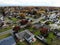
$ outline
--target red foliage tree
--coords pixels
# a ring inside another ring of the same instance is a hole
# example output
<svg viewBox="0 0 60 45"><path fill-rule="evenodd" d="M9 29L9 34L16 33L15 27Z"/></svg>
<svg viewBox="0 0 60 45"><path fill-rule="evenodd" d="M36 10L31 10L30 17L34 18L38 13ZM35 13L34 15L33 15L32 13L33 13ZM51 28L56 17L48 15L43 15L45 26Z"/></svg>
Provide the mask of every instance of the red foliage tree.
<svg viewBox="0 0 60 45"><path fill-rule="evenodd" d="M20 31L20 26L15 26L13 29L13 31L18 32L19 29Z"/></svg>
<svg viewBox="0 0 60 45"><path fill-rule="evenodd" d="M26 19L22 20L21 20L20 24L21 22L21 25L24 25L28 23L28 20L24 20Z"/></svg>
<svg viewBox="0 0 60 45"><path fill-rule="evenodd" d="M40 31L42 34L47 34L48 30L48 28L42 27Z"/></svg>

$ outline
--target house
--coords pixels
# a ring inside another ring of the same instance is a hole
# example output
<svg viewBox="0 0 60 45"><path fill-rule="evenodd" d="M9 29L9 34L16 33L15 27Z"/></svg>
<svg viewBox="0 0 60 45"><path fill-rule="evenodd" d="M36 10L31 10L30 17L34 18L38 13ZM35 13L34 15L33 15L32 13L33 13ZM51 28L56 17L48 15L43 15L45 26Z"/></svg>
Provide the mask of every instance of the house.
<svg viewBox="0 0 60 45"><path fill-rule="evenodd" d="M53 20L55 18L56 18L57 15L54 13L49 15L51 16L49 18Z"/></svg>
<svg viewBox="0 0 60 45"><path fill-rule="evenodd" d="M56 24L50 24L49 27L50 25L51 29L59 29L60 27L60 26L59 26Z"/></svg>
<svg viewBox="0 0 60 45"><path fill-rule="evenodd" d="M13 37L11 36L8 37L0 40L0 45L16 45L16 43Z"/></svg>
<svg viewBox="0 0 60 45"><path fill-rule="evenodd" d="M34 35L28 31L24 34L24 39L30 43L37 41L36 40L34 37Z"/></svg>
<svg viewBox="0 0 60 45"><path fill-rule="evenodd" d="M36 40L34 36L30 31L26 30L25 30L21 32L16 34L16 36L19 40L20 38L20 41L24 41L25 40L30 43L33 42L37 41Z"/></svg>

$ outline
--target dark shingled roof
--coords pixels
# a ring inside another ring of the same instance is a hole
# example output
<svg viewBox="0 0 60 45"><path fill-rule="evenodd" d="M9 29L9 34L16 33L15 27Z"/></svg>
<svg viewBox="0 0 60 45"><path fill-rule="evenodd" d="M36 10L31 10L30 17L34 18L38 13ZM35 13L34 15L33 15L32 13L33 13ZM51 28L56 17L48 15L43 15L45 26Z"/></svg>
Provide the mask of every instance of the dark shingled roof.
<svg viewBox="0 0 60 45"><path fill-rule="evenodd" d="M11 45L16 44L14 39L11 35L10 37L8 37L4 39L0 40L0 45Z"/></svg>

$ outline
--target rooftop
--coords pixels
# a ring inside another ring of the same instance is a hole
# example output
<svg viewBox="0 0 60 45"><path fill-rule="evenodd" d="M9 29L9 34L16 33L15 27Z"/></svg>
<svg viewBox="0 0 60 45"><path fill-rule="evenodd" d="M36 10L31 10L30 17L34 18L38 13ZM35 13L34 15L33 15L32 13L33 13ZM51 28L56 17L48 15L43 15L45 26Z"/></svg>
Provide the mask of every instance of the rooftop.
<svg viewBox="0 0 60 45"><path fill-rule="evenodd" d="M15 35L20 39L24 39L24 35L26 38L28 38L34 34L30 33L30 31L27 30L24 30L25 31L20 32ZM27 35L28 35L28 36ZM27 37L26 36L27 36Z"/></svg>
<svg viewBox="0 0 60 45"><path fill-rule="evenodd" d="M6 38L5 38L1 40L0 41L0 45L16 45L16 43L13 37L11 36Z"/></svg>

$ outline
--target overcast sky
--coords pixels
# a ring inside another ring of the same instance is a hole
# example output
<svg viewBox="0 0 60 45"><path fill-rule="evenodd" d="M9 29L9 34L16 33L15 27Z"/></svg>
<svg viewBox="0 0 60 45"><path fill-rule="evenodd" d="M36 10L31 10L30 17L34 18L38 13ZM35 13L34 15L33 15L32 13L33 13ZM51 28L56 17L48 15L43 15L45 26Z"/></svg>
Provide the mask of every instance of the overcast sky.
<svg viewBox="0 0 60 45"><path fill-rule="evenodd" d="M60 7L60 1L58 0L0 0L0 6L53 6Z"/></svg>

